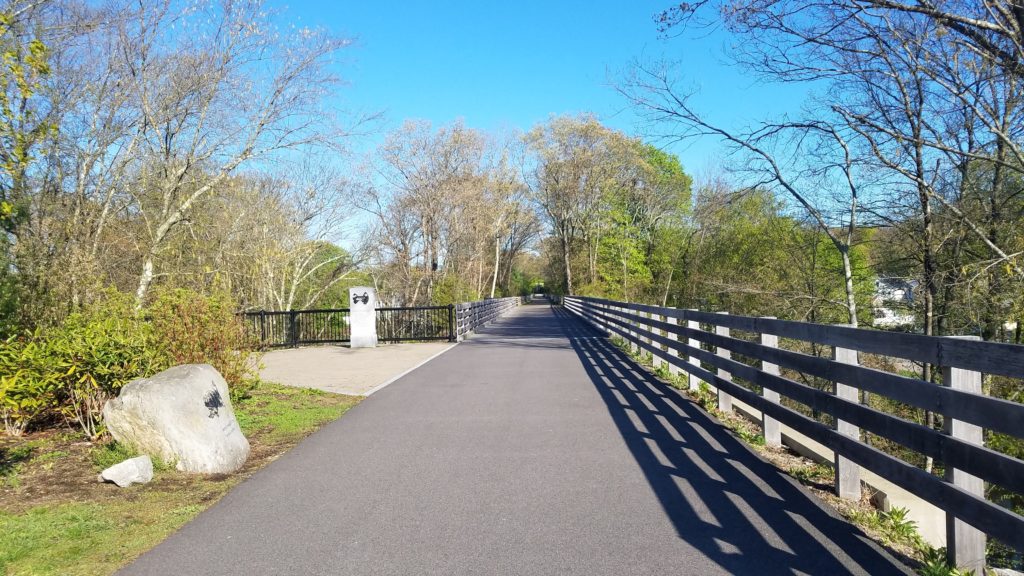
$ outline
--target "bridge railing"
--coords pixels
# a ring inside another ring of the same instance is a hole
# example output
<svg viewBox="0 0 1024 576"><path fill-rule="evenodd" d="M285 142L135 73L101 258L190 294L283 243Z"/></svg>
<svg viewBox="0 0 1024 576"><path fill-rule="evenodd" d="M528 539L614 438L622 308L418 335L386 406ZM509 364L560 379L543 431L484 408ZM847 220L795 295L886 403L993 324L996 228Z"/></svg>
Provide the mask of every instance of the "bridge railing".
<svg viewBox="0 0 1024 576"><path fill-rule="evenodd" d="M504 298L496 298L470 302L466 302L455 305L455 338L461 340L468 334L491 322L507 312L507 311L520 305L522 301L522 297L508 297Z"/></svg>
<svg viewBox="0 0 1024 576"><path fill-rule="evenodd" d="M376 317L378 340L384 342L443 340L456 341L494 320L522 302L520 296L468 302L445 306L385 307L376 309ZM348 308L246 312L241 315L249 336L261 347L291 347L310 344L347 343L351 337Z"/></svg>
<svg viewBox="0 0 1024 576"><path fill-rule="evenodd" d="M719 410L730 410L733 397L761 411L766 444L780 444L780 423L835 451L836 491L844 498L860 498L860 467L864 467L945 511L948 552L954 565L980 570L984 568L986 533L1019 551L1024 551L1024 517L985 498L985 483L1000 486L1013 493L1024 494L1024 461L984 446L985 430L1024 439L1024 405L982 394L983 374L1024 379L1024 346L984 342L975 337L937 337L678 309L567 295L563 306L600 330L625 339L633 349L649 352L656 364L665 363L674 374L687 373L689 388L699 388L702 381L717 390ZM941 385L860 365L860 354L893 357L936 366L941 370ZM860 390L943 416L943 430L937 430L860 403ZM942 478L861 440L861 430L933 459L945 470ZM779 346L779 339L831 348L831 359L823 357ZM810 379L833 383L823 390L805 383ZM812 415L826 415L826 423Z"/></svg>
<svg viewBox="0 0 1024 576"><path fill-rule="evenodd" d="M291 347L310 344L347 343L351 339L349 308L304 310L244 312L242 316L247 332L260 347ZM455 305L448 306L384 307L375 309L378 340L384 342L446 340L455 341Z"/></svg>

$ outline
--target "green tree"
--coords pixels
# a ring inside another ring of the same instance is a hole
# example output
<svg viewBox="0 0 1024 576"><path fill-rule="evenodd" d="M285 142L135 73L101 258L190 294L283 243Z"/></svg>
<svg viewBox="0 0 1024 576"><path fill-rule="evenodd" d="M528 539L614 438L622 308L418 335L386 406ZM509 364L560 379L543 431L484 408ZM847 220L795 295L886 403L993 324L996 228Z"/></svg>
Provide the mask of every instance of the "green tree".
<svg viewBox="0 0 1024 576"><path fill-rule="evenodd" d="M27 220L30 206L29 181L30 167L36 156L36 149L55 131L44 92L44 83L50 72L48 48L28 29L26 14L34 9L32 5L20 6L11 3L6 10L0 11L0 118L0 335L13 332L17 327L16 313L19 289L13 250L22 226Z"/></svg>

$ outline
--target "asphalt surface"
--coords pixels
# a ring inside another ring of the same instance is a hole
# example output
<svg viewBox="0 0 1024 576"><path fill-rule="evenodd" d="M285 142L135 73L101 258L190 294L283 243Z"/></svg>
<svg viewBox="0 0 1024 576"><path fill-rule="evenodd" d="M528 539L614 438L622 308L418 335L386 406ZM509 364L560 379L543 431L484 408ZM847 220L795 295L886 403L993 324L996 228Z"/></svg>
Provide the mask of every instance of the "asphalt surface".
<svg viewBox="0 0 1024 576"><path fill-rule="evenodd" d="M596 333L560 310L538 305L521 307L472 338L378 392L230 492L220 502L120 573L126 575L205 574L253 576L266 574L381 575L527 575L898 574L911 573L794 482L765 463L677 392L657 383Z"/></svg>

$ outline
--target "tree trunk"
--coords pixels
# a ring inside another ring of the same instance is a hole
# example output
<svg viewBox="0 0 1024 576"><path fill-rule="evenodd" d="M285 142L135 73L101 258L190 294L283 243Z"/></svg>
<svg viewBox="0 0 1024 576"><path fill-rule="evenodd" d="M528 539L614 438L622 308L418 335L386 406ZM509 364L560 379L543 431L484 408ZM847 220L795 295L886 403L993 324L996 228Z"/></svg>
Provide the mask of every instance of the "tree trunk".
<svg viewBox="0 0 1024 576"><path fill-rule="evenodd" d="M857 309L854 288L852 272L852 266L850 258L850 248L849 244L843 244L840 249L843 265L849 324L854 327L858 327Z"/></svg>
<svg viewBox="0 0 1024 576"><path fill-rule="evenodd" d="M936 282L937 278L937 266L932 241L934 232L930 202L930 197L922 185L919 185L919 198L921 203L923 219L922 238L923 245L922 258L925 289L924 294L924 334L930 336L935 334L935 298L938 293L939 288ZM926 382L932 382L932 364L925 362L922 367L922 379ZM925 411L926 426L933 429L935 425L935 414L931 411ZM933 468L934 462L932 456L927 456L925 463L925 470L930 473Z"/></svg>
<svg viewBox="0 0 1024 576"><path fill-rule="evenodd" d="M569 239L564 233L561 236L565 281L566 293L568 295L574 295L574 290L570 263L570 256Z"/></svg>
<svg viewBox="0 0 1024 576"><path fill-rule="evenodd" d="M998 267L993 266L987 271L988 289L985 293L984 315L982 321L982 338L986 341L990 341L996 338L1006 319L1001 316L999 303L1002 298L1001 292L1003 287L1003 271ZM1006 155L1005 145L1000 138L996 145L996 152L990 191L989 190L988 239L994 245L998 245L1000 240L998 225L1002 218L999 198L1003 177L1003 165ZM1005 125L1001 128L1006 129Z"/></svg>
<svg viewBox="0 0 1024 576"><path fill-rule="evenodd" d="M497 283L499 271L500 257L500 236L495 235L495 252L494 269L490 293L490 298L495 298L495 291Z"/></svg>
<svg viewBox="0 0 1024 576"><path fill-rule="evenodd" d="M147 255L142 268L136 294L136 309L141 308L146 297L150 286L154 277L154 256L150 251Z"/></svg>
<svg viewBox="0 0 1024 576"><path fill-rule="evenodd" d="M661 307L666 307L669 295L674 273L675 266L674 265L670 267L668 277L663 295L661 302Z"/></svg>

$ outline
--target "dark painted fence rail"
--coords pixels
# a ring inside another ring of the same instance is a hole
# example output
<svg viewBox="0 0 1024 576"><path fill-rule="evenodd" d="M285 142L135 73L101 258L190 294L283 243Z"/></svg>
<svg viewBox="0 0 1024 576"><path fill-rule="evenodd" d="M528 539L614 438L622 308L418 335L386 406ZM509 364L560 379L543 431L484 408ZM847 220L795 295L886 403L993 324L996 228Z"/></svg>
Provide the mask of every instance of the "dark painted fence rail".
<svg viewBox="0 0 1024 576"><path fill-rule="evenodd" d="M439 340L456 341L500 316L520 303L520 297L508 297L442 306L402 307L376 308L377 335L380 342L394 342ZM242 317L248 333L262 347L291 347L310 344L345 343L350 342L349 308L304 310L244 312Z"/></svg>
<svg viewBox="0 0 1024 576"><path fill-rule="evenodd" d="M622 337L634 348L650 352L656 364L665 363L674 374L687 373L691 390L704 382L717 389L719 409L731 410L733 397L761 411L766 443L779 445L781 423L835 451L837 493L844 498L860 498L860 465L946 511L948 552L953 563L983 573L986 533L1024 552L1024 517L985 498L985 481L1024 494L1024 461L984 447L984 429L1024 439L1024 405L982 394L983 374L1024 378L1024 346L983 342L976 338L936 337L704 312L572 296L563 299L564 307L607 334ZM942 385L859 365L858 352L933 364L941 369ZM943 415L944 428L941 432L860 403L861 390ZM945 467L945 477L938 476L861 441L861 429L934 459ZM831 346L832 358L825 358L779 347L780 338ZM781 404L780 395L834 419L832 427ZM783 375L780 369L833 382L834 392L825 391ZM730 329L746 333L745 339L730 336Z"/></svg>
<svg viewBox="0 0 1024 576"><path fill-rule="evenodd" d="M460 340L466 335L491 322L522 303L522 297L507 297L456 304L456 337Z"/></svg>

